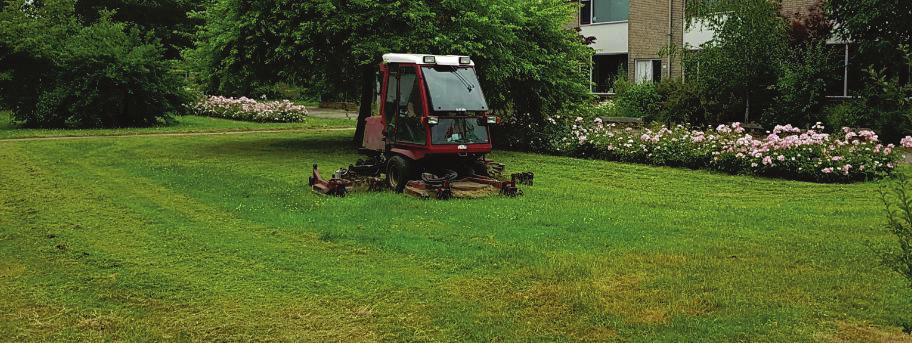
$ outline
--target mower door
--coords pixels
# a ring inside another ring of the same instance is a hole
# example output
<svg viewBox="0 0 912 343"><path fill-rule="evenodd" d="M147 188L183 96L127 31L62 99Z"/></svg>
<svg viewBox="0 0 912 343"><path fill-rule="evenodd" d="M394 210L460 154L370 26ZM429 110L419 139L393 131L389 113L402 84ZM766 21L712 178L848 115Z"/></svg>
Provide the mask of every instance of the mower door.
<svg viewBox="0 0 912 343"><path fill-rule="evenodd" d="M367 117L366 119L364 136L362 144L364 149L375 151L382 152L385 146L383 130L384 128L382 118L378 116Z"/></svg>

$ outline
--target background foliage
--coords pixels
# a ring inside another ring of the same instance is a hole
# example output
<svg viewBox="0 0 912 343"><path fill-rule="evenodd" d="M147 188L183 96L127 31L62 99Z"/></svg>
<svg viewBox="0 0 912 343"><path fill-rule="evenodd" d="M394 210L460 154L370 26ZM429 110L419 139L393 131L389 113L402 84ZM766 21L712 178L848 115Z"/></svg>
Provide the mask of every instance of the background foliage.
<svg viewBox="0 0 912 343"><path fill-rule="evenodd" d="M89 23L98 21L101 17L99 13L106 10L112 12L111 20L132 24L144 33L150 34L160 40L165 50L165 58L174 59L180 57L180 50L190 47L192 41L191 37L194 25L188 16L188 12L201 9L205 1L187 0L77 0L75 4L75 11L81 21Z"/></svg>
<svg viewBox="0 0 912 343"><path fill-rule="evenodd" d="M0 14L0 21L9 24L0 26L0 90L3 104L12 109L15 118L30 127L113 127L147 125L156 123L169 112L178 108L184 99L181 79L170 72L170 64L162 57L163 49L157 41L140 33L138 29L113 21L110 12L103 12L97 22L86 25L77 20L73 1L49 0L35 6L15 6L12 0Z"/></svg>
<svg viewBox="0 0 912 343"><path fill-rule="evenodd" d="M779 14L779 8L774 1L732 0L730 1L705 1L701 3L704 13L719 13L701 17L704 25L716 34L715 38L702 46L698 53L688 54L687 63L697 67L688 68L693 72L687 74L704 87L711 100L706 103L710 106L710 112L717 114L716 121L722 122L739 121L747 122L758 119L757 115L767 108L775 95L767 86L776 83L777 75L773 68L784 55L787 50L787 22Z"/></svg>
<svg viewBox="0 0 912 343"><path fill-rule="evenodd" d="M795 44L776 64L777 79L772 85L771 89L774 93L772 101L764 111L759 121L766 126L772 126L782 123L789 123L803 127L808 127L816 123L825 121L826 92L827 80L843 66L834 63L829 48L824 40L815 40L802 44Z"/></svg>
<svg viewBox="0 0 912 343"><path fill-rule="evenodd" d="M588 71L591 51L578 34L565 28L578 8L563 0L488 0L392 1L356 0L339 2L330 0L245 2L237 0L219 0L197 15L204 23L196 36L196 47L186 53L209 93L256 96L266 92L259 88L279 81L316 88L325 95L346 100L371 99L377 66L383 53L394 52L471 55L477 64L480 79L491 109L512 117L511 126L515 129L505 133L529 142L529 126L543 122L542 112L557 111L571 103L579 103L589 98ZM370 113L362 104L362 117Z"/></svg>

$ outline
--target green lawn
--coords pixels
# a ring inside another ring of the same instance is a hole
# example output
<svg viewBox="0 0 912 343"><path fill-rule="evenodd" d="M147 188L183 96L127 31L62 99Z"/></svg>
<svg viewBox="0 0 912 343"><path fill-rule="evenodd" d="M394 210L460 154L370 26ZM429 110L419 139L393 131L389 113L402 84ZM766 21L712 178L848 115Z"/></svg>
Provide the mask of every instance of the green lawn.
<svg viewBox="0 0 912 343"><path fill-rule="evenodd" d="M22 129L10 122L10 112L0 111L0 139L17 138L49 137L90 136L114 136L136 134L176 133L220 132L233 131L268 130L278 130L285 129L292 130L318 128L354 127L354 120L344 119L328 119L312 117L301 123L259 123L238 121L216 118L196 116L176 116L174 124L145 128L107 129L77 130L53 129Z"/></svg>
<svg viewBox="0 0 912 343"><path fill-rule="evenodd" d="M721 175L703 172L515 153L494 155L512 170L535 170L538 182L517 199L423 201L388 193L332 198L313 195L306 186L310 164L318 161L326 171L355 161L347 132L288 132L223 136L147 137L44 141L0 141L0 341L45 340L244 340L269 338L300 341L450 340L455 341L808 341L905 341L899 326L912 319L912 292L901 278L881 265L878 253L895 243L883 225L876 184L824 185Z"/></svg>

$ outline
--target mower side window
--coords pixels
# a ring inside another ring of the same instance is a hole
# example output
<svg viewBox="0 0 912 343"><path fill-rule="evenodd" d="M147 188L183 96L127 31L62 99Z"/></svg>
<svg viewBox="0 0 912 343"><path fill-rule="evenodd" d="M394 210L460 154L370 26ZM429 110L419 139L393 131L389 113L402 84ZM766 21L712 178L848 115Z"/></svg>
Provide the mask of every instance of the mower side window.
<svg viewBox="0 0 912 343"><path fill-rule="evenodd" d="M396 137L398 141L411 143L426 144L426 131L424 126L421 122L422 112L423 107L421 100L419 84L415 67L402 67L400 70L398 110L396 121Z"/></svg>
<svg viewBox="0 0 912 343"><path fill-rule="evenodd" d="M383 114L385 118L388 128L392 127L397 109L399 67L396 63L389 66L389 75L387 85L385 103L385 110Z"/></svg>

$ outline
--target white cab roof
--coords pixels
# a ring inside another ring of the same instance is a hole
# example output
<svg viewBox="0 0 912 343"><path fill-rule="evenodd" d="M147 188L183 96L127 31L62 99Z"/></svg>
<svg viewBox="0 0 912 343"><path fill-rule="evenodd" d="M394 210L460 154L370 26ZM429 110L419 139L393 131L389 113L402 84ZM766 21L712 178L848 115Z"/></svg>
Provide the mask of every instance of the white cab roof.
<svg viewBox="0 0 912 343"><path fill-rule="evenodd" d="M429 63L424 63L424 56L434 56L436 61L435 65L460 66L459 59L461 57L467 57L469 56L447 55L412 54L404 54L392 53L383 55L383 63L404 63L424 65ZM472 60L468 66L473 66L476 64Z"/></svg>

